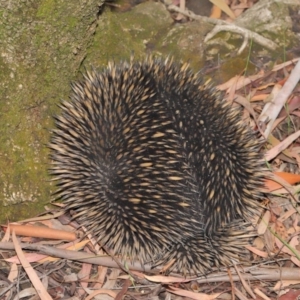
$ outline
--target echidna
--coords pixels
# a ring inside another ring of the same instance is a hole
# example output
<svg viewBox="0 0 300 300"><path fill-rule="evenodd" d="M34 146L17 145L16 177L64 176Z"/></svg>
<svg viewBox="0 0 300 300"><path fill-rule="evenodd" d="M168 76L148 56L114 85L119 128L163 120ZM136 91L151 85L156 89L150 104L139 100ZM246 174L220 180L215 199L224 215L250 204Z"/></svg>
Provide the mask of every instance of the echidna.
<svg viewBox="0 0 300 300"><path fill-rule="evenodd" d="M245 237L244 221L248 222L257 209L263 185L264 163L258 151L260 144L252 131L245 125L238 110L233 108L211 85L204 82L201 75L192 72L187 64L177 64L169 59L163 60L150 57L141 62L123 62L119 64L110 63L107 68L100 72L93 70L85 75L83 80L72 85L71 101L61 102L61 115L56 117L56 125L50 145L51 153L51 172L58 183L58 197L64 201L67 211L72 211L75 219L92 233L102 245L106 245L117 254L157 265L173 261L172 269L180 272L205 273L213 266L229 265L241 253Z"/></svg>

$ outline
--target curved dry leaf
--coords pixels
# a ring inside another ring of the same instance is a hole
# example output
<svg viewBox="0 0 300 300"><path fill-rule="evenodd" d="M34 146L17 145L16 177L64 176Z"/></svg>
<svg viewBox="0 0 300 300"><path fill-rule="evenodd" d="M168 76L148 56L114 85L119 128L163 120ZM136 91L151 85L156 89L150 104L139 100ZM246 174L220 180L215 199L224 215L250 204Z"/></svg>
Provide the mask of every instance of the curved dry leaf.
<svg viewBox="0 0 300 300"><path fill-rule="evenodd" d="M109 276L107 276L107 280L103 286L103 289L110 290L108 289L113 289L117 281L118 277L120 274L121 270L119 269L113 268Z"/></svg>
<svg viewBox="0 0 300 300"><path fill-rule="evenodd" d="M266 124L265 136L268 137L273 127L273 124L280 112L282 108L291 94L300 79L300 61L298 61L296 65L292 71L289 77L272 102L267 103L262 112L259 118L259 123Z"/></svg>
<svg viewBox="0 0 300 300"><path fill-rule="evenodd" d="M17 240L15 232L13 230L12 237L15 248L15 250L20 260L22 265L28 276L36 291L41 299L42 300L52 300L52 297L50 296L42 283L34 270L26 259L24 254Z"/></svg>
<svg viewBox="0 0 300 300"><path fill-rule="evenodd" d="M284 180L284 183L287 183L291 185L296 183L300 182L300 175L286 172L274 172L272 173L276 175L276 177ZM279 189L284 186L283 181L280 183L277 182L277 181L270 179L269 179L265 181L265 185L268 191L271 192Z"/></svg>
<svg viewBox="0 0 300 300"><path fill-rule="evenodd" d="M287 211L278 218L279 223L280 222L283 222L294 214L298 212L297 211L295 208L293 208Z"/></svg>
<svg viewBox="0 0 300 300"><path fill-rule="evenodd" d="M276 156L284 150L297 139L299 138L300 134L300 130L297 131L289 136L284 140L270 150L265 154L265 157L266 161L269 161L276 157Z"/></svg>
<svg viewBox="0 0 300 300"><path fill-rule="evenodd" d="M272 72L275 72L280 70L286 67L296 63L299 61L300 61L300 58L295 58L295 59L279 64L273 67Z"/></svg>
<svg viewBox="0 0 300 300"><path fill-rule="evenodd" d="M269 256L267 252L263 251L260 250L252 246L246 245L245 247L250 251L260 257L264 258L268 258Z"/></svg>
<svg viewBox="0 0 300 300"><path fill-rule="evenodd" d="M31 288L27 288L22 290L16 295L15 299L18 299L27 298L32 296L36 296L37 295L37 291L34 288L30 287Z"/></svg>
<svg viewBox="0 0 300 300"><path fill-rule="evenodd" d="M80 288L77 290L78 294L80 297L84 295L85 294L85 290L88 286L89 278L92 268L92 264L87 263L83 263L81 267L81 269L77 275L79 281L82 288Z"/></svg>
<svg viewBox="0 0 300 300"><path fill-rule="evenodd" d="M39 261L48 256L46 255L35 253L24 253L24 255L29 263L31 263ZM20 264L21 263L18 257L19 256L12 256L12 257L5 259L4 260L8 262L16 264Z"/></svg>
<svg viewBox="0 0 300 300"><path fill-rule="evenodd" d="M275 291L279 291L291 285L296 285L300 283L300 280L279 280L281 281L277 282L273 289ZM284 298L283 296L287 295L289 292L283 295L278 299L283 300L297 300L297 297L289 298L288 297Z"/></svg>
<svg viewBox="0 0 300 300"><path fill-rule="evenodd" d="M237 75L233 77L226 82L217 86L217 90L218 89L222 91L226 91L228 93L233 88L236 90L238 90L252 83L252 82L261 78L265 75L263 74L265 73L261 72L260 73L246 77L244 76Z"/></svg>
<svg viewBox="0 0 300 300"><path fill-rule="evenodd" d="M271 215L270 211L266 211L264 214L264 215L261 220L257 227L258 234L261 235L265 233L269 225L270 220L271 216Z"/></svg>
<svg viewBox="0 0 300 300"><path fill-rule="evenodd" d="M199 300L211 300L215 299L224 293L217 293L210 295L209 295L202 293L198 293L185 290L173 287L171 287L167 289L168 292L181 296L188 297L192 299Z"/></svg>

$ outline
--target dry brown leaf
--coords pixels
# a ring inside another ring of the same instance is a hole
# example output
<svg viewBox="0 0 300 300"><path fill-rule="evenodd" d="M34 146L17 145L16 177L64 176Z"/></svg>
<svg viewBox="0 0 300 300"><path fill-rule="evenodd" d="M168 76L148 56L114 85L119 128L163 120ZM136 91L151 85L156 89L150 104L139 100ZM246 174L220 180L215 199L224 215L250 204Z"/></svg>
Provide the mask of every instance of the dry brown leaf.
<svg viewBox="0 0 300 300"><path fill-rule="evenodd" d="M220 8L218 6L214 5L213 5L210 16L209 16L210 18L219 19L221 18L222 12Z"/></svg>
<svg viewBox="0 0 300 300"><path fill-rule="evenodd" d="M235 264L234 267L241 281L244 288L250 296L254 299L256 298L251 288L244 278L242 274L241 274L239 269ZM236 290L236 287L235 288Z"/></svg>
<svg viewBox="0 0 300 300"><path fill-rule="evenodd" d="M254 289L255 294L256 294L260 297L265 300L272 300L268 297L261 291L257 288Z"/></svg>
<svg viewBox="0 0 300 300"><path fill-rule="evenodd" d="M92 292L87 298L86 296L85 300L90 300L94 298L94 297L98 295L105 294L109 295L113 299L115 299L117 295L117 293L110 290L104 289L100 290L99 290Z"/></svg>
<svg viewBox="0 0 300 300"><path fill-rule="evenodd" d="M300 134L300 130L297 131L289 136L284 140L270 150L265 154L265 159L268 161L272 160L274 158L280 153L284 150L292 143L297 139L299 138Z"/></svg>
<svg viewBox="0 0 300 300"><path fill-rule="evenodd" d="M70 232L43 227L28 225L21 225L9 223L10 229L15 231L16 235L26 236L31 237L37 237L41 238L54 239L72 241L76 239L77 238L75 233L74 232ZM1 226L4 227L5 229L5 226Z"/></svg>
<svg viewBox="0 0 300 300"><path fill-rule="evenodd" d="M240 291L240 290L235 287L233 288L234 292L234 296L235 295L241 300L248 300L248 299L245 294ZM255 300L255 297L254 298Z"/></svg>
<svg viewBox="0 0 300 300"><path fill-rule="evenodd" d="M300 59L300 58L296 58L294 59L293 59L289 61L279 64L273 67L272 72L275 72L280 70L286 67L293 65L299 61Z"/></svg>
<svg viewBox="0 0 300 300"><path fill-rule="evenodd" d="M15 279L17 279L18 275L18 268L16 264L14 262L11 266L10 272L8 278L12 283Z"/></svg>
<svg viewBox="0 0 300 300"><path fill-rule="evenodd" d="M48 256L45 255L36 253L24 253L24 255L29 263L37 262L38 261ZM19 256L12 256L12 257L5 259L5 261L16 264L20 264L21 263L18 257Z"/></svg>
<svg viewBox="0 0 300 300"><path fill-rule="evenodd" d="M296 285L300 283L300 279L298 280L284 280L277 282L273 289L276 291L278 291L291 285ZM296 298L292 298L296 300L298 299ZM281 299L283 299L282 297Z"/></svg>
<svg viewBox="0 0 300 300"><path fill-rule="evenodd" d="M222 91L227 91L228 93L234 84L236 90L238 90L246 86L252 82L261 78L265 75L264 74L262 71L261 73L247 77L241 76L235 76L229 80L225 83L217 86L218 89Z"/></svg>
<svg viewBox="0 0 300 300"><path fill-rule="evenodd" d="M250 102L265 101L269 96L269 94L256 94L258 95L253 95L255 96L251 97Z"/></svg>
<svg viewBox="0 0 300 300"><path fill-rule="evenodd" d="M264 242L263 237L259 236L255 238L253 242L253 246L257 249L262 250L265 246Z"/></svg>
<svg viewBox="0 0 300 300"><path fill-rule="evenodd" d="M37 293L41 299L42 300L52 300L51 296L50 296L42 283L34 270L26 259L22 250L17 240L15 232L13 230L12 236L13 242L15 246L15 249L23 267L27 274Z"/></svg>
<svg viewBox="0 0 300 300"><path fill-rule="evenodd" d="M273 124L281 110L287 101L299 80L300 80L300 61L298 61L295 67L294 67L287 80L274 99L265 106L259 118L259 122L262 124L266 124L265 137L268 137L271 132L273 128Z"/></svg>
<svg viewBox="0 0 300 300"><path fill-rule="evenodd" d="M78 293L81 297L82 296L85 294L85 290L88 286L89 279L92 267L92 265L88 263L83 263L81 267L81 269L78 274L78 279L82 288L81 290L79 287L78 292Z"/></svg>
<svg viewBox="0 0 300 300"><path fill-rule="evenodd" d="M235 16L231 9L229 7L224 0L208 0L216 6L218 7L232 19L234 20L235 18Z"/></svg>
<svg viewBox="0 0 300 300"><path fill-rule="evenodd" d="M283 222L294 214L298 212L297 211L294 207L293 209L291 209L282 214L278 219L279 222ZM298 175L299 177L299 181L300 179L300 175ZM291 175L295 175L297 174L293 174Z"/></svg>
<svg viewBox="0 0 300 300"><path fill-rule="evenodd" d="M179 283L188 282L192 280L193 279L188 279L177 277L170 276L156 275L151 276L145 275L144 275L146 279L152 282L167 283Z"/></svg>
<svg viewBox="0 0 300 300"><path fill-rule="evenodd" d="M202 293L197 293L181 289L173 287L170 287L166 290L169 291L171 293L181 296L188 297L192 299L199 300L211 300L215 299L221 295L223 293L217 293L210 295L209 295Z"/></svg>
<svg viewBox="0 0 300 300"><path fill-rule="evenodd" d="M250 251L260 257L264 258L268 258L268 256L269 256L267 252L263 251L251 246L247 245L245 247Z"/></svg>
<svg viewBox="0 0 300 300"><path fill-rule="evenodd" d="M108 277L107 275L107 280L103 286L103 289L113 289L115 285L120 274L120 269L116 269L114 268L109 275Z"/></svg>
<svg viewBox="0 0 300 300"><path fill-rule="evenodd" d="M269 225L270 220L271 216L270 211L266 211L264 214L264 215L261 220L257 227L258 234L261 235L265 233Z"/></svg>
<svg viewBox="0 0 300 300"><path fill-rule="evenodd" d="M267 230L264 235L264 239L266 247L268 250L269 251L274 253L275 251L275 238L274 234L271 233L272 230L272 232L274 232L275 224L271 224L271 231Z"/></svg>

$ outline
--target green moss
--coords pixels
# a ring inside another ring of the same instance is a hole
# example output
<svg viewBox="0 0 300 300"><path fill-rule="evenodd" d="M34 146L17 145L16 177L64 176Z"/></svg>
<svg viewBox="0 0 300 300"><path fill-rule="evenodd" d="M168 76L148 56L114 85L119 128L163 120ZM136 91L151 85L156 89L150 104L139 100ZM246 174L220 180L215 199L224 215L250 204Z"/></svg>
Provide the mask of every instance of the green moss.
<svg viewBox="0 0 300 300"><path fill-rule="evenodd" d="M93 45L88 51L88 55L86 61L85 60L86 65L92 64L97 66L106 65L108 61L112 59L118 61L124 59L129 59L133 53L136 59L146 55L145 54L149 46L150 49L156 49L157 45L169 28L172 23L169 13L166 11L161 3L154 3L146 2L125 13L119 14L111 12L109 8L106 9L99 20L97 33L94 38Z"/></svg>
<svg viewBox="0 0 300 300"><path fill-rule="evenodd" d="M48 153L49 131L53 126L52 115L58 111L57 104L61 98L67 98L70 90L69 82L75 77L85 55L86 48L93 36L93 30L87 31L95 20L99 2L91 1L83 7L79 3L60 0L39 0L25 2L16 1L10 10L0 8L0 15L4 16L0 21L0 36L2 36L3 50L0 59L0 92L1 96L0 107L0 204L4 209L0 210L0 221L15 220L35 215L42 210L45 204L50 202L50 195L52 188L48 179ZM73 53L75 49L79 49L76 56Z"/></svg>
<svg viewBox="0 0 300 300"><path fill-rule="evenodd" d="M49 18L51 18L52 19L57 12L58 5L58 1L54 0L45 0L47 1L42 1L38 7L37 11L36 12L36 17L41 19L46 20Z"/></svg>
<svg viewBox="0 0 300 300"><path fill-rule="evenodd" d="M66 19L66 21L68 25L69 28L76 28L76 27L78 23L78 19L76 17L72 16L68 16Z"/></svg>

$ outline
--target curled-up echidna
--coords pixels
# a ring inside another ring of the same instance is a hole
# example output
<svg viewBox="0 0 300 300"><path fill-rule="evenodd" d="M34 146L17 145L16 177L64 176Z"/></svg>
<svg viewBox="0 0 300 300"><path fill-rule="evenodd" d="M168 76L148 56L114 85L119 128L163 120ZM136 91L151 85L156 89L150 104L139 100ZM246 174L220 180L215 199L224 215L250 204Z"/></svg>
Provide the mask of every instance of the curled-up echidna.
<svg viewBox="0 0 300 300"><path fill-rule="evenodd" d="M263 184L264 163L258 151L259 145L254 133L244 124L239 112L223 99L217 91L203 81L201 75L193 73L186 64L174 64L171 59L162 60L149 57L145 61L115 64L111 63L101 73L93 70L85 75L83 80L72 85L71 101L62 102L60 115L56 117L56 125L50 145L51 153L51 172L58 183L58 197L64 201L67 210L72 212L75 219L96 237L98 241L124 257L138 258L142 263L166 264L173 260L172 269L180 272L205 273L213 266L228 265L240 255L246 239L244 225L257 210Z"/></svg>

